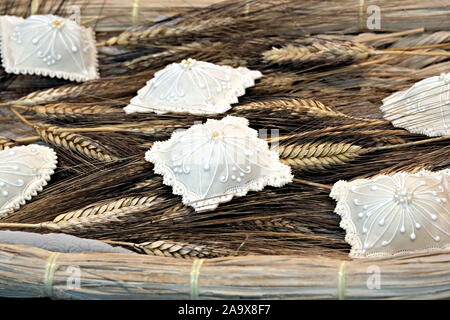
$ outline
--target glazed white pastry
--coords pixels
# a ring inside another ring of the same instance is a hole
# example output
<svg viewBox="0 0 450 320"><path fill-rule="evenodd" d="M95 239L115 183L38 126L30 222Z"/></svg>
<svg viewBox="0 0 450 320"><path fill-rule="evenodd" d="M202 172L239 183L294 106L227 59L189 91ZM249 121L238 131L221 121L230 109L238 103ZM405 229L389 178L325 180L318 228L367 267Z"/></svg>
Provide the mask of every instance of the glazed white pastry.
<svg viewBox="0 0 450 320"><path fill-rule="evenodd" d="M57 156L53 149L44 146L36 145L29 145L10 148L6 148L0 152L0 218L4 218L11 211L18 208L42 190L49 180L55 169L57 164Z"/></svg>
<svg viewBox="0 0 450 320"><path fill-rule="evenodd" d="M267 141L258 138L257 131L248 127L248 119L228 116L220 120L209 119L203 124L194 125L188 129L174 132L169 140L162 142L156 142L146 154L145 159L154 164L154 172L163 176L164 184L172 186L174 195L181 195L183 203L192 207L198 212L214 210L221 203L229 201L235 196L244 196L249 191L261 191L266 185L280 187L292 181L292 176L290 167L280 162L278 152L269 150Z"/></svg>
<svg viewBox="0 0 450 320"><path fill-rule="evenodd" d="M148 81L145 87L139 90L137 94L124 109L126 113L144 112L154 112L160 114L168 113L215 114L222 113L230 109L232 104L238 102L238 97L245 94L245 89L254 85L255 80L263 76L259 71L253 71L243 67L235 68L228 66L221 66L206 62L188 59L178 63L173 63L155 73L154 78Z"/></svg>
<svg viewBox="0 0 450 320"><path fill-rule="evenodd" d="M404 91L397 92L383 100L383 104L381 110L385 119L391 121L394 126L403 128L413 133L418 133L433 137L438 136L450 135L450 74L443 74L441 75L428 78L416 83L410 88Z"/></svg>
<svg viewBox="0 0 450 320"><path fill-rule="evenodd" d="M414 174L403 172L399 172L392 175L380 175L370 179L360 179L349 182L339 181L333 187L330 196L338 201L335 212L341 216L341 227L346 230L346 240L352 247L349 257L356 258L397 255L406 253L423 252L450 248L450 169L433 172L424 170Z"/></svg>
<svg viewBox="0 0 450 320"><path fill-rule="evenodd" d="M37 75L48 76L80 82L98 78L97 61L97 52L94 32L89 28L78 25L75 21L52 15L33 15L25 19L13 16L0 16L2 65L7 73Z"/></svg>

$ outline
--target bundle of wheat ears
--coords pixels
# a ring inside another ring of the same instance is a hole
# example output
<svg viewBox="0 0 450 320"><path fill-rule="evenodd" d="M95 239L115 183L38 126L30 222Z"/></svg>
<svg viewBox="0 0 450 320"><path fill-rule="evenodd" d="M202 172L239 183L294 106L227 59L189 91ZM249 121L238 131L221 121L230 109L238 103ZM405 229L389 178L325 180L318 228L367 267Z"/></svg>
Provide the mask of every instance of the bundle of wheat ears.
<svg viewBox="0 0 450 320"><path fill-rule="evenodd" d="M142 24L119 33L97 32L101 78L80 84L34 76L20 76L0 72L0 148L39 142L47 144L56 150L59 160L58 169L47 187L27 204L0 221L0 228L43 233L58 232L99 240L144 254L186 259L252 255L276 255L319 256L346 261L350 247L345 241L345 231L339 227L340 217L333 213L336 204L329 196L331 186L340 179L348 180L404 170L414 172L421 169L440 170L450 166L450 147L448 137L430 138L396 128L382 118L379 108L383 98L424 78L450 70L450 18L449 1L371 1L391 13L378 32L361 30L358 20L367 7L359 8L354 1L288 0L250 1L227 1L182 13L158 22L145 22L144 12L140 17ZM144 154L155 141L168 139L173 131L210 118L220 119L225 115L199 116L188 114L146 114L126 115L122 109L154 73L168 64L188 57L223 65L242 66L261 71L264 76L226 114L247 118L254 129L279 129L279 137L268 139L269 143L277 143L281 161L293 167L294 182L281 188L268 188L225 203L212 212L196 213L180 201L153 171L153 165L144 160ZM0 14L28 15L30 1L9 1L0 8ZM39 13L51 12L63 15L70 1L40 1ZM92 13L87 4L80 9Z"/></svg>

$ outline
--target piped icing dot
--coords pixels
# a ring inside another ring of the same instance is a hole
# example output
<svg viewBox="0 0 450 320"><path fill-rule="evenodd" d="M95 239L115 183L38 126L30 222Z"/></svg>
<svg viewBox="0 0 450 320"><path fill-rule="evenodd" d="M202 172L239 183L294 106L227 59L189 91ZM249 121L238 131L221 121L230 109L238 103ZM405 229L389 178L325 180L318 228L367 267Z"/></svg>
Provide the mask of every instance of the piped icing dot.
<svg viewBox="0 0 450 320"><path fill-rule="evenodd" d="M397 188L394 194L394 199L397 204L404 205L408 205L410 204L412 200L412 196L403 188Z"/></svg>

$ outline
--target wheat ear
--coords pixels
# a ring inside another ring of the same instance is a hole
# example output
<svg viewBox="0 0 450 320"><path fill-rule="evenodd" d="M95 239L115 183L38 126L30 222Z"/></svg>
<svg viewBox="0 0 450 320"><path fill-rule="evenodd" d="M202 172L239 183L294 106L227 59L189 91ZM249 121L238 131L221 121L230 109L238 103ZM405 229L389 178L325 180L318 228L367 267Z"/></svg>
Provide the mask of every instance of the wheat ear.
<svg viewBox="0 0 450 320"><path fill-rule="evenodd" d="M305 144L301 144L281 145L276 148L279 152L281 161L297 169L315 169L326 170L336 165L344 164L357 158L362 152L362 148L355 145L344 143L309 143Z"/></svg>
<svg viewBox="0 0 450 320"><path fill-rule="evenodd" d="M57 101L61 99L77 98L96 91L100 92L105 89L117 84L115 81L96 81L94 82L89 82L78 84L72 84L59 87L36 91L33 92L16 100L6 103L9 105L24 105L29 106L49 103Z"/></svg>
<svg viewBox="0 0 450 320"><path fill-rule="evenodd" d="M300 225L289 219L282 217L277 218L261 219L241 221L234 223L228 225L235 225L248 227L249 226L252 228L277 232L297 232L306 233L312 231L308 228Z"/></svg>
<svg viewBox="0 0 450 320"><path fill-rule="evenodd" d="M374 120L371 119L355 117L347 115L325 105L319 101L310 99L292 98L278 98L276 99L271 99L264 101L256 101L236 106L233 110L238 111L245 111L262 109L266 109L272 111L277 111L286 110L290 111L293 116L305 114L308 115L327 117L342 117L350 119L369 122Z"/></svg>
<svg viewBox="0 0 450 320"><path fill-rule="evenodd" d="M107 224L113 222L120 222L124 217L128 216L126 221L130 221L136 218L134 214L143 212L153 207L158 208L166 203L167 199L155 196L143 196L141 197L131 197L119 199L104 204L87 206L81 209L58 215L54 220L35 224L11 223L0 223L0 228L21 228L42 229L61 232L72 233L77 233L109 228ZM176 205L165 210L163 214L155 216L151 223L173 221L192 211L182 205Z"/></svg>
<svg viewBox="0 0 450 320"><path fill-rule="evenodd" d="M197 258L211 258L236 255L236 251L228 249L222 248L219 246L208 244L194 244L183 242L164 240L160 240L152 242L145 242L136 244L127 242L105 240L104 242L114 245L118 245L132 248L141 253L149 255L188 259Z"/></svg>
<svg viewBox="0 0 450 320"><path fill-rule="evenodd" d="M370 48L359 43L347 41L341 42L330 41L330 40L319 39L316 41L307 45L294 45L290 44L281 48L273 48L270 50L263 52L263 57L266 62L281 64L317 64L323 65L355 62L363 60L368 58L372 51Z"/></svg>
<svg viewBox="0 0 450 320"><path fill-rule="evenodd" d="M43 140L52 145L77 152L89 158L99 160L105 162L109 162L117 160L117 157L112 155L102 146L97 142L88 137L78 134L64 131L64 129L56 126L46 125L41 124L39 125L34 125L38 134Z"/></svg>
<svg viewBox="0 0 450 320"><path fill-rule="evenodd" d="M91 115L99 115L117 113L122 113L123 111L119 109L97 105L87 106L75 105L63 103L59 103L53 104L32 107L28 107L28 110L34 111L37 115L55 118L75 118L80 116Z"/></svg>
<svg viewBox="0 0 450 320"><path fill-rule="evenodd" d="M73 211L59 215L52 221L53 224L64 225L68 224L85 226L91 223L98 224L102 222L113 221L116 216L123 216L124 214L137 213L152 207L156 207L165 203L167 200L163 198L155 196L140 196L136 197L126 197L96 205L90 205L78 210ZM175 221L190 213L190 209L181 204L177 204L167 209L161 214L153 218L152 223Z"/></svg>
<svg viewBox="0 0 450 320"><path fill-rule="evenodd" d="M281 64L297 64L301 65L306 64L328 65L332 64L349 63L357 62L368 58L373 55L403 55L426 56L450 56L450 53L443 51L428 51L414 50L410 51L402 50L396 50L393 48L386 50L375 50L360 43L349 41L343 41L339 42L322 39L319 39L311 44L305 45L296 45L290 44L281 48L273 48L262 53L265 62Z"/></svg>
<svg viewBox="0 0 450 320"><path fill-rule="evenodd" d="M99 216L111 211L121 209L139 206L139 207L146 204L153 204L156 197L154 196L143 196L139 197L127 197L108 202L104 204L87 206L81 209L62 214L57 216L52 222L57 223L64 221L95 216Z"/></svg>
<svg viewBox="0 0 450 320"><path fill-rule="evenodd" d="M81 231L91 231L99 229L107 229L106 225L111 222L120 221L120 218L137 213L149 208L149 203L137 206L120 208L104 212L103 213L84 217L73 218L65 220L60 220L57 222L49 221L35 224L17 223L0 223L0 228L19 228L24 229L28 228L35 229L40 229L68 233L78 233Z"/></svg>

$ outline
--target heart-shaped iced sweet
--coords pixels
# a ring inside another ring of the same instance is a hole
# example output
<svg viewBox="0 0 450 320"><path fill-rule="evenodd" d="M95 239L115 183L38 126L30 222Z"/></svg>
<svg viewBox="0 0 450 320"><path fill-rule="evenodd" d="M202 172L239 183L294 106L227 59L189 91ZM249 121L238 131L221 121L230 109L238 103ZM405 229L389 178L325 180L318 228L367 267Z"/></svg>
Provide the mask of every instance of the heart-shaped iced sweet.
<svg viewBox="0 0 450 320"><path fill-rule="evenodd" d="M160 114L171 112L176 113L207 114L215 114L222 113L230 109L232 104L238 102L238 97L245 94L245 89L254 85L256 79L262 77L262 73L242 67L236 68L190 59L186 59L179 63L173 63L155 73L155 77L148 81L145 87L139 90L137 94L124 109L126 113L144 112L154 112Z"/></svg>
<svg viewBox="0 0 450 320"><path fill-rule="evenodd" d="M39 145L28 145L9 148L0 151L0 218L4 218L11 211L18 208L42 190L49 180L55 169L57 164L57 156L53 149Z"/></svg>
<svg viewBox="0 0 450 320"><path fill-rule="evenodd" d="M229 201L235 196L244 196L249 191L260 191L267 185L279 187L293 181L290 167L280 162L278 153L268 148L268 144L265 140L258 138L258 132L248 126L248 119L228 116L220 120L209 119L206 123L194 125L187 130L174 132L169 140L162 142L156 142L146 154L146 160L155 164L154 172L164 176L164 183L173 187L173 193L182 196L184 204L191 206L198 212L213 210L221 203Z"/></svg>
<svg viewBox="0 0 450 320"><path fill-rule="evenodd" d="M330 196L338 201L335 212L341 216L341 227L346 230L346 240L352 247L350 257L358 258L365 257L385 256L450 248L450 169L433 172L424 170L417 173L399 172L392 175L379 175L371 179L358 179L350 182L340 181L334 185Z"/></svg>
<svg viewBox="0 0 450 320"><path fill-rule="evenodd" d="M91 29L78 25L75 21L53 15L33 15L25 19L13 16L0 16L1 44L2 65L8 73L21 74L31 74L61 78L76 81L85 81L98 78L97 61L97 53L94 33Z"/></svg>

